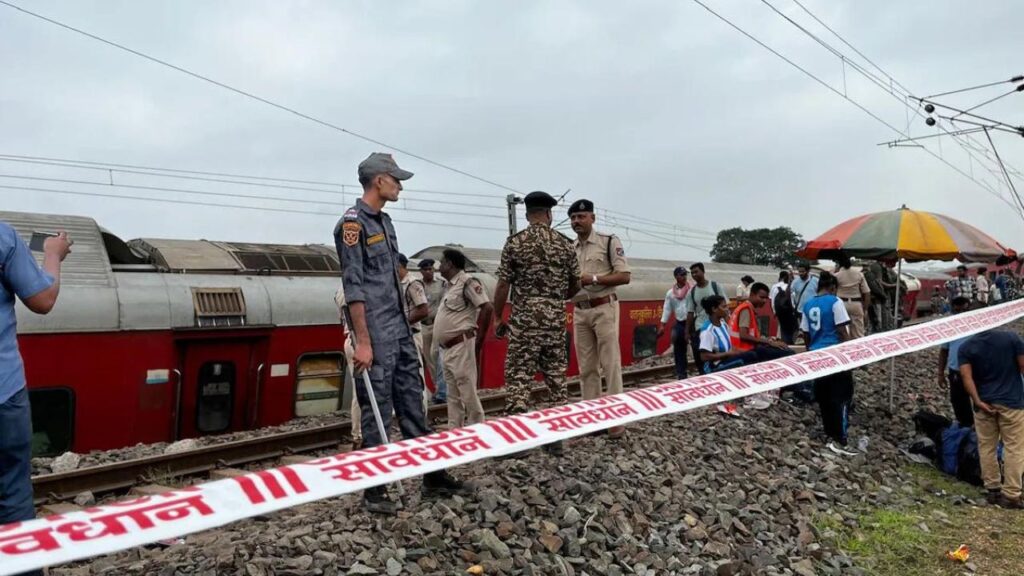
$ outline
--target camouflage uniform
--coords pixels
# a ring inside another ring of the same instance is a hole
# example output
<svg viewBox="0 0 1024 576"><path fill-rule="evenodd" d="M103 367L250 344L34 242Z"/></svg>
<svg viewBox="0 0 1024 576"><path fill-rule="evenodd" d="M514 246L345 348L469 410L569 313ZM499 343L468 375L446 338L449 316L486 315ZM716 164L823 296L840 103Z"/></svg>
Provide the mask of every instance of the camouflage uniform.
<svg viewBox="0 0 1024 576"><path fill-rule="evenodd" d="M497 276L510 285L512 293L512 309L509 323L510 333L504 373L506 389L506 410L511 414L527 411L535 373L542 372L553 401L560 402L566 400L565 374L567 367L566 322L565 302L570 284L580 276L580 266L571 240L548 226L533 222L529 227L509 238L503 248Z"/></svg>

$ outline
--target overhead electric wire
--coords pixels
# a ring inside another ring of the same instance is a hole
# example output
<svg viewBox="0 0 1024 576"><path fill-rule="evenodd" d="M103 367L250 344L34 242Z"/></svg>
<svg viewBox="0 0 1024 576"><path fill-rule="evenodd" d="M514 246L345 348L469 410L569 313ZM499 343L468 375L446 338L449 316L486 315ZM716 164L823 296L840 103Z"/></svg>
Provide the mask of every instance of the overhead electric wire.
<svg viewBox="0 0 1024 576"><path fill-rule="evenodd" d="M1006 80L999 81L980 85L931 95L923 98L924 99L929 99L944 96L995 86L1002 84L1020 82L1024 81L1024 75L1018 75Z"/></svg>
<svg viewBox="0 0 1024 576"><path fill-rule="evenodd" d="M277 202L288 202L302 204L309 204L342 208L338 212L351 207L346 203L323 201L293 198L197 190L117 183L91 181L0 173L0 178L26 180L105 187L125 188L129 189L158 192L168 192L217 197L225 197ZM411 211L447 215L477 217L499 219L504 219L504 216L466 212L435 210L401 206L397 202L391 210ZM471 204L459 203L451 203L440 201L429 201L433 203L452 204L465 207L475 207Z"/></svg>
<svg viewBox="0 0 1024 576"><path fill-rule="evenodd" d="M0 0L0 4L4 5L28 15L153 62L189 76L289 113L317 124L420 160L435 166L510 192L519 193L516 189L434 160L337 125L252 93L235 87L152 56L126 46L21 7L5 0Z"/></svg>
<svg viewBox="0 0 1024 576"><path fill-rule="evenodd" d="M890 81L888 86L881 80L866 71L850 57L825 42L765 0L761 0L769 8L841 59L844 65L849 65L856 71L873 82L878 87L892 96L903 106L914 112L916 118L921 116L920 99L913 96L910 90L880 66L869 58L797 0L792 1L812 18L886 77ZM969 158L978 162L980 166L998 179L1002 177L1002 170L1006 170L1021 179L1021 173L1012 166L1002 162L995 162L990 156L987 149L979 148L975 139L969 134L952 134L947 130L943 130L966 152ZM969 148L984 155L985 159L996 164L999 169L998 175L995 168L988 166L980 159L974 156ZM979 182L976 182L991 193L1013 206L995 190ZM909 105L908 100L917 100L919 105L915 107ZM1015 77L1007 82L1024 81L1024 77ZM908 116L908 126L906 130L909 134L909 124L911 120ZM900 98L894 92L900 92ZM911 140L917 139L906 136ZM971 146L968 142L975 144Z"/></svg>
<svg viewBox="0 0 1024 576"><path fill-rule="evenodd" d="M763 42L731 21L712 9L700 0L692 0L697 4L716 17L760 46L817 82L835 94L843 98L866 114L896 133L906 138L910 137L908 133L896 127L841 91ZM903 105L909 107L905 99L897 97L891 87L887 87L873 75L869 73L846 56L791 19L766 0L760 0L768 7L841 59L899 101ZM923 150L1008 205L1014 205L997 191L989 187L929 148L921 146ZM878 68L891 80L892 76ZM809 12L806 8L801 6L804 10ZM1020 216L1024 221L1024 215Z"/></svg>
<svg viewBox="0 0 1024 576"><path fill-rule="evenodd" d="M110 198L134 201L143 201L184 205L237 209L280 213L305 214L338 218L337 214L304 210L217 203L213 203L165 198L156 198L81 191L6 185L0 185L0 189L47 193L88 197ZM393 219L394 222L401 224L408 224L491 231L502 231L502 228L478 226L445 222L433 222L398 219Z"/></svg>
<svg viewBox="0 0 1024 576"><path fill-rule="evenodd" d="M201 181L246 185L251 186L327 193L332 194L349 194L344 190L349 187L355 190L354 194L361 194L362 187L358 184L350 184L330 182L322 182L215 172L209 172L109 163L104 163L40 157L0 154L0 161L14 162L101 171ZM499 198L492 194L471 193L410 188L403 188L407 191L426 194L494 199ZM280 184L265 184L261 181L294 183L341 187L341 191L319 188L313 188ZM261 182L248 182L225 178L242 178L260 181ZM189 176L188 174L227 177L222 179L199 176ZM163 171L170 172L166 174L158 173Z"/></svg>

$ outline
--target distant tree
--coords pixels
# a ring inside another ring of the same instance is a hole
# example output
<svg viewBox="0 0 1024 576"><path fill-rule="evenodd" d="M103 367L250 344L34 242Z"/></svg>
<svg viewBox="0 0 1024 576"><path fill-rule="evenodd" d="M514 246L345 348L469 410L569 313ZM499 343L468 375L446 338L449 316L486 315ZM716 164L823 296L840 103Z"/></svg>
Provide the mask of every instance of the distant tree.
<svg viewBox="0 0 1024 576"><path fill-rule="evenodd" d="M794 254L804 245L803 237L786 226L771 229L765 228L747 230L737 227L720 231L710 254L714 262L769 266L779 268L796 265L805 261Z"/></svg>

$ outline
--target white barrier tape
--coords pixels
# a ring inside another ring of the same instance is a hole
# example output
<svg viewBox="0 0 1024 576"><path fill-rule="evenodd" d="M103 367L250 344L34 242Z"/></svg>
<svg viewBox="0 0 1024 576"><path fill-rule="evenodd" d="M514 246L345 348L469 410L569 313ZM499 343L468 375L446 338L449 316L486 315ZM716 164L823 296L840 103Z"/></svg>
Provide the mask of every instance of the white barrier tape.
<svg viewBox="0 0 1024 576"><path fill-rule="evenodd" d="M517 452L611 427L654 417L678 413L771 390L919 350L990 329L1024 316L1024 301L1017 301L868 337L831 347L754 365L490 421L463 428L228 479L67 514L0 526L0 576L113 552L205 530L240 520L487 458Z"/></svg>

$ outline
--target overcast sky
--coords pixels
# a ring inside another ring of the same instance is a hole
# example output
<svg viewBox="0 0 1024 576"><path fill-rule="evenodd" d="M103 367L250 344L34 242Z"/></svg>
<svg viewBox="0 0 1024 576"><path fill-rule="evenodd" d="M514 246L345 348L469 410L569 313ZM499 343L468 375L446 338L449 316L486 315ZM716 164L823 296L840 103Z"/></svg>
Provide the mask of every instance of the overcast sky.
<svg viewBox="0 0 1024 576"><path fill-rule="evenodd" d="M898 135L688 0L640 1L255 2L47 1L10 0L28 9L346 128L523 192L538 189L584 199L635 218L612 227L634 256L691 259L707 256L701 249L664 243L674 233L649 219L714 233L723 228L790 226L809 239L853 215L908 206L962 218L1019 250L1024 244L1022 220L1007 204L921 149L876 146ZM0 153L355 184L358 161L381 147L275 109L0 5ZM113 173L114 183L282 198L274 201L8 178L12 175L110 183L110 173L0 161L0 185L290 209L316 215L112 199L0 188L0 209L87 215L124 238L163 237L294 243L330 243L333 224L353 197L326 193ZM1021 2L804 0L803 5L916 95L927 95L1024 74ZM398 163L416 173L394 214L403 252L447 242L498 248L506 238L505 191L396 152ZM710 1L715 10L903 131L912 112L847 66L838 58L757 0ZM936 154L1008 197L1006 187L950 139L926 141ZM790 0L768 1L853 59L864 61ZM999 121L1023 124L1024 94L1018 93L978 111ZM1024 169L1024 139L996 133L996 146L1010 164ZM1008 84L943 100L966 107L1011 89ZM675 240L708 248L714 240L698 233ZM910 117L913 135L934 134L921 117Z"/></svg>

